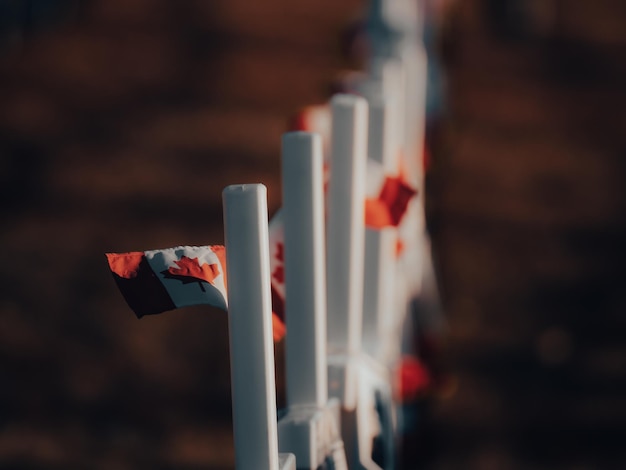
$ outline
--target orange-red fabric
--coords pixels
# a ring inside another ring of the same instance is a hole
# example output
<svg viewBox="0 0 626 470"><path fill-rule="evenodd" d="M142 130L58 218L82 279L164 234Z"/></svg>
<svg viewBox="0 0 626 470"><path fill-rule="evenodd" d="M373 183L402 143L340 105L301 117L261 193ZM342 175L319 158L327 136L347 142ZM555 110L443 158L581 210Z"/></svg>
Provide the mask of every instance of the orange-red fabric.
<svg viewBox="0 0 626 470"><path fill-rule="evenodd" d="M380 229L380 228L392 226L392 222L389 211L384 202L379 199L367 198L365 202L365 223L366 227L371 228Z"/></svg>
<svg viewBox="0 0 626 470"><path fill-rule="evenodd" d="M284 299L282 298L273 286L271 288L271 293L273 316L273 323L274 341L277 342L281 340L284 336L286 332L285 319Z"/></svg>
<svg viewBox="0 0 626 470"><path fill-rule="evenodd" d="M398 226L407 209L410 200L416 193L416 191L399 178L391 178L387 177L380 194L379 199L383 201L388 208L393 226Z"/></svg>
<svg viewBox="0 0 626 470"><path fill-rule="evenodd" d="M390 226L397 227L400 223L406 211L411 198L416 195L416 191L407 184L399 177L386 177L381 190L377 198L367 198L365 204L365 223L367 227L377 229Z"/></svg>
<svg viewBox="0 0 626 470"><path fill-rule="evenodd" d="M273 312L272 316L273 338L274 342L279 342L285 336L286 332L286 327L283 321L279 318L277 314Z"/></svg>
<svg viewBox="0 0 626 470"><path fill-rule="evenodd" d="M106 255L111 271L120 277L126 279L131 279L137 276L140 264L144 256L144 252L130 252L128 253L107 253Z"/></svg>
<svg viewBox="0 0 626 470"><path fill-rule="evenodd" d="M225 288L228 289L227 280L227 271L226 260L225 247L221 245L216 245L211 248L218 258L222 267L223 273L223 280Z"/></svg>
<svg viewBox="0 0 626 470"><path fill-rule="evenodd" d="M179 267L170 267L163 273L166 278L173 278L181 280L183 283L203 281L210 283L221 273L219 266L216 264L211 264L203 263L201 266L197 258L190 258L186 256L182 256L180 260L175 261L175 264Z"/></svg>

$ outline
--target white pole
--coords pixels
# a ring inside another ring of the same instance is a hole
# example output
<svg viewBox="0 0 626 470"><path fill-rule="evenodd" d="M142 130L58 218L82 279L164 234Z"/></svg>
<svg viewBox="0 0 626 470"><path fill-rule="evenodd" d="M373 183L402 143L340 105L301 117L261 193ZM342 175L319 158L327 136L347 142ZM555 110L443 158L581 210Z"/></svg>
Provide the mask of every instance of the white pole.
<svg viewBox="0 0 626 470"><path fill-rule="evenodd" d="M420 293L423 275L422 271L424 263L421 244L426 230L424 203L425 199L424 188L423 154L424 148L426 112L427 59L425 50L422 44L417 42L407 41L400 50L405 73L405 80L404 99L407 104L404 110L404 161L407 171L408 183L418 191L417 199L409 204L406 217L399 229L399 234L405 243L405 251L402 258L404 277L404 295L397 295L400 302L404 301L403 297L413 298Z"/></svg>
<svg viewBox="0 0 626 470"><path fill-rule="evenodd" d="M283 134L282 145L283 214L284 221L286 309L287 333L286 338L287 412L278 423L279 447L281 451L294 453L299 469L317 470L331 455L336 468L346 468L344 448L339 432L340 426L339 414L340 404L336 398L328 401L326 358L326 290L324 220L324 204L322 138L317 134L302 132Z"/></svg>
<svg viewBox="0 0 626 470"><path fill-rule="evenodd" d="M311 405L321 408L328 404L326 358L326 276L325 269L323 161L321 136L306 132L292 132L282 135L282 171L286 291L286 354L287 400L288 406Z"/></svg>
<svg viewBox="0 0 626 470"><path fill-rule="evenodd" d="M368 353L379 359L386 360L385 355L390 353L389 342L394 340L390 330L395 316L395 274L396 270L395 255L397 239L397 229L393 227L385 227L380 229L366 229L365 242L365 259L363 301L363 346ZM370 159L379 164L385 175L398 175L398 145L395 122L396 111L393 100L373 97L370 102L368 155Z"/></svg>
<svg viewBox="0 0 626 470"><path fill-rule="evenodd" d="M401 57L405 72L405 84L404 95L407 105L404 110L405 114L404 125L405 145L410 181L418 190L423 204L423 154L426 124L427 59L426 52L421 43L408 43L401 49Z"/></svg>
<svg viewBox="0 0 626 470"><path fill-rule="evenodd" d="M339 94L331 99L332 122L330 166L331 174L328 192L327 246L328 346L330 355L350 357L360 352L361 340L364 238L364 219L365 175L367 136L367 104L364 99L353 95ZM329 389L333 397L339 398L346 409L354 409L356 398L354 368L344 361L340 368L329 367Z"/></svg>
<svg viewBox="0 0 626 470"><path fill-rule="evenodd" d="M223 194L228 293L233 419L236 469L241 470L275 470L279 468L274 360L272 333L267 203L265 186L260 184L230 186L224 189Z"/></svg>

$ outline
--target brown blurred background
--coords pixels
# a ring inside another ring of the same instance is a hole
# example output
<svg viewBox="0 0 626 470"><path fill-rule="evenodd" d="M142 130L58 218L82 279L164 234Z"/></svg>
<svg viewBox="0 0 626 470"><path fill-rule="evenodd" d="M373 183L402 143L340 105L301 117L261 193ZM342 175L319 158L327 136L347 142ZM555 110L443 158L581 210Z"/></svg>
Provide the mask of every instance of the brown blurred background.
<svg viewBox="0 0 626 470"><path fill-rule="evenodd" d="M268 186L271 213L280 205L279 140L289 117L299 106L324 102L339 71L360 65L347 59L340 40L363 6L361 1L272 1L58 0L5 1L0 4L0 191L2 197L0 339L0 469L217 469L233 467L226 316L218 310L192 308L137 320L125 305L107 269L103 252L222 242L221 189L230 183L263 182ZM621 0L462 0L448 3L438 39L447 72L447 115L433 136L433 157L427 192L429 220L449 330L444 361L459 386L432 401L421 440L409 443L420 457L406 467L437 469L626 469L626 297L625 282L626 197L626 4ZM282 345L277 346L279 402L283 400Z"/></svg>

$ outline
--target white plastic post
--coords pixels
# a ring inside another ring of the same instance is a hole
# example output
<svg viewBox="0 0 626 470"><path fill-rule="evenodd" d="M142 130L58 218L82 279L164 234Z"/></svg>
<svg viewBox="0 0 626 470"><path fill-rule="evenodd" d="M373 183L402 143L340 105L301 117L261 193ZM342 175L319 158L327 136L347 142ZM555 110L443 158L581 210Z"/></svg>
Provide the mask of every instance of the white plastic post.
<svg viewBox="0 0 626 470"><path fill-rule="evenodd" d="M299 469L315 470L331 457L336 468L346 468L343 444L340 434L339 401L335 399L328 401L326 358L326 289L324 223L324 195L322 141L320 135L306 132L294 132L283 135L282 143L283 208L285 256L286 317L287 329L286 341L287 411L278 423L279 450L295 454Z"/></svg>
<svg viewBox="0 0 626 470"><path fill-rule="evenodd" d="M391 352L389 343L396 340L391 329L396 316L395 287L396 268L395 255L397 240L397 229L392 226L378 229L366 228L365 241L365 259L363 301L363 349L372 356L385 362L393 358L387 357ZM377 163L386 175L398 175L398 138L395 127L397 113L392 100L373 97L369 102L369 136L368 149L369 159Z"/></svg>
<svg viewBox="0 0 626 470"><path fill-rule="evenodd" d="M426 125L426 99L428 68L427 58L425 49L421 43L410 43L405 44L401 49L400 55L405 73L405 87L403 91L404 99L407 104L404 110L404 150L407 156L410 183L416 187L420 193L420 197L423 202L423 154Z"/></svg>
<svg viewBox="0 0 626 470"><path fill-rule="evenodd" d="M228 292L233 419L236 469L241 470L279 470L279 463L276 412L276 402L272 321L266 188L261 184L230 186L224 189L223 196Z"/></svg>
<svg viewBox="0 0 626 470"><path fill-rule="evenodd" d="M328 191L327 250L328 339L329 359L329 391L331 396L339 398L346 410L354 409L356 398L354 368L346 358L360 353L361 339L363 277L365 173L367 138L367 102L362 98L352 95L338 94L331 99L332 119L331 148L330 162L331 174Z"/></svg>
<svg viewBox="0 0 626 470"><path fill-rule="evenodd" d="M326 281L325 264L323 170L322 141L319 135L306 132L291 132L282 136L282 167L284 238L285 249L286 323L287 328L286 343L287 402L289 407L305 405L320 407L326 406L328 400L326 358Z"/></svg>
<svg viewBox="0 0 626 470"><path fill-rule="evenodd" d="M424 184L423 155L425 136L426 108L427 60L425 49L422 44L418 42L406 41L400 51L400 55L405 72L405 79L404 100L408 103L404 111L404 140L403 145L408 181L418 192L417 198L409 204L405 221L401 225L399 234L405 243L405 249L402 260L404 276L402 280L404 286L398 286L402 291L397 294L400 304L405 303L404 308L411 308L405 301L416 297L422 289L423 267L424 263L421 246L426 228L424 202Z"/></svg>

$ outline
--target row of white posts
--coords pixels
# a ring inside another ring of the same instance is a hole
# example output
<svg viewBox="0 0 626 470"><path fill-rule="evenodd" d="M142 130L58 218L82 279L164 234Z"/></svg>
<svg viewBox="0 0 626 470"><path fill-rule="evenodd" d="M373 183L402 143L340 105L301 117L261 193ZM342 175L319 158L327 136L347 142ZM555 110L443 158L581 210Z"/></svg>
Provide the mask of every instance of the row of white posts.
<svg viewBox="0 0 626 470"><path fill-rule="evenodd" d="M339 432L340 400L349 407L354 407L355 382L350 359L358 348L358 333L353 326L360 321L359 275L362 271L365 149L361 142L365 136L365 123L355 126L355 121L366 119L366 104L361 98L343 96L335 105L347 119L348 133L340 133L344 165L337 166L335 173L348 175L346 185L334 185L337 202L329 212L328 234L333 248L328 250L328 272L326 268L326 247L323 160L321 136L311 133L297 132L284 135L282 148L284 241L285 245L286 325L287 412L277 425L271 321L271 298L268 229L265 186L259 184L230 186L224 190L225 235L228 272L234 431L237 469L275 470L295 465L295 460L284 459L279 465L279 449L295 454L299 468L316 468L334 453L337 465L343 458L343 447ZM328 342L338 361L327 370L327 304L335 314L328 317ZM337 398L328 400L327 373L331 378L331 390Z"/></svg>
<svg viewBox="0 0 626 470"><path fill-rule="evenodd" d="M352 95L337 95L332 102L333 133L331 141L332 171L328 193L327 226L325 231L325 209L322 144L320 135L304 132L287 133L283 137L282 153L284 241L285 245L287 413L277 424L272 331L268 228L265 186L259 184L230 186L223 190L230 326L234 430L237 468L277 470L279 466L279 449L296 455L298 468L316 469L331 455L338 466L344 457L340 433L342 408L348 460L361 468L378 468L371 460L371 432L367 428L370 418L367 414L374 406L374 390L369 384L378 379L389 394L391 385L387 364L378 364L376 346L400 341L383 328L393 313L390 303L380 299L393 296L388 276L393 275L393 257L389 250L390 231L371 232L369 254L376 256L369 265L374 278L365 281L372 290L366 297L373 300L372 308L363 309L363 283L365 243L364 212L368 109L365 99ZM370 360L364 360L361 345L363 311L373 313L368 320ZM393 443L387 442L387 457L392 455ZM294 465L289 459L284 465Z"/></svg>
<svg viewBox="0 0 626 470"><path fill-rule="evenodd" d="M381 184L396 182L406 194L423 193L422 154L425 122L426 56L416 33L418 21L414 0L371 0L369 27L372 49L367 73L346 85L354 94L337 94L330 101L330 137L312 132L289 132L282 137L282 165L285 295L287 407L283 415L277 416L272 327L272 295L266 186L259 184L230 185L223 192L235 453L237 470L322 469L394 469L397 452L397 404L393 400L395 370L402 355L403 329L411 303L419 291L422 273L428 273L430 265L424 224L423 195L409 203L405 219L370 228L365 227L366 196L377 198ZM330 179L325 195L325 151L329 154ZM399 238L405 243L405 253L398 260L396 253ZM405 182L400 179L400 161L405 166Z"/></svg>
<svg viewBox="0 0 626 470"><path fill-rule="evenodd" d="M374 48L368 76L354 87L365 98L354 95L337 95L331 100L330 179L326 198L324 192L324 162L321 136L307 132L286 133L282 140L282 168L285 274L287 411L277 422L272 329L272 316L266 188L262 184L231 185L223 191L228 287L234 431L236 467L240 470L316 469L326 462L327 468L376 469L381 467L372 460L372 439L382 425L385 470L394 468L395 422L392 394L392 363L399 358L406 298L398 299L398 285L405 284L405 293L413 291L420 278L418 258L412 280L398 275L395 254L398 229L365 230L364 217L367 157L376 162L386 174L397 174L400 148L411 157L407 159L410 181L421 193L423 177L419 155L423 142L426 60L418 38L397 31L417 29L401 6L411 2L373 0L371 26ZM404 229L406 237L421 237L424 230L422 203L410 206L415 222ZM375 406L389 405L373 420ZM395 31L395 36L376 40L376 33L385 34Z"/></svg>

